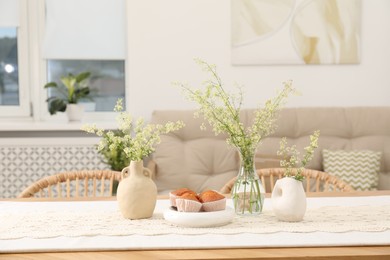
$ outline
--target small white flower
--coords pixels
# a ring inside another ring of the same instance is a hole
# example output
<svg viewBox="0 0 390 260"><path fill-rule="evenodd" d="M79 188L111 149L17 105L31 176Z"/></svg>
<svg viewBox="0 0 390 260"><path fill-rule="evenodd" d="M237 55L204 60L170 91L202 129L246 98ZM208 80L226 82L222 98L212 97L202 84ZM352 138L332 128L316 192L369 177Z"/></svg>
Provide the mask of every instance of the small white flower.
<svg viewBox="0 0 390 260"><path fill-rule="evenodd" d="M297 149L295 145L291 146L292 147L287 147L287 141L285 137L280 141L280 148L277 152L277 155L282 155L285 159L283 160L280 161L280 166L285 168L285 176L293 176L293 168L298 168L297 173L294 178L298 180L302 180L304 178L301 174L303 170L306 166L312 159L314 154L314 150L318 147L318 140L320 133L319 129L310 136L310 145L304 148L306 153L302 159L299 158L300 153ZM290 155L290 159L286 160Z"/></svg>
<svg viewBox="0 0 390 260"><path fill-rule="evenodd" d="M163 134L178 130L184 126L183 121L169 122L164 125L156 124L158 125L146 124L143 118L136 119L135 128L133 125L132 116L126 112L122 112L123 108L122 101L123 100L119 99L113 111L119 112L116 118L118 125L118 129L114 131L108 131L99 128L95 125L86 125L81 128L82 130L102 137L96 148L105 158L107 163L114 165L120 165L122 168L126 166L128 160L139 161L150 155L154 150L154 145L160 141L160 135Z"/></svg>
<svg viewBox="0 0 390 260"><path fill-rule="evenodd" d="M254 155L254 151L263 138L273 133L276 127L275 122L277 117L277 113L284 104L288 96L295 91L292 87L292 81L285 82L283 90L273 99L266 101L264 107L255 110L253 124L245 128L240 119L240 112L243 101L243 93L241 87L237 84L238 92L231 94L226 92L222 85L222 81L218 75L216 70L216 66L207 63L199 59L194 60L199 64L201 68L211 76L211 80L206 80L203 84L204 90L197 89L193 90L185 83L180 83L176 82L175 85L180 86L183 90L185 97L199 105L199 109L195 112L194 116L198 118L201 114L207 120L215 134L227 134L226 140L228 144L238 148L244 155L249 157ZM252 167L252 162L248 160L246 167L248 168ZM204 130L204 125L201 125L201 129Z"/></svg>

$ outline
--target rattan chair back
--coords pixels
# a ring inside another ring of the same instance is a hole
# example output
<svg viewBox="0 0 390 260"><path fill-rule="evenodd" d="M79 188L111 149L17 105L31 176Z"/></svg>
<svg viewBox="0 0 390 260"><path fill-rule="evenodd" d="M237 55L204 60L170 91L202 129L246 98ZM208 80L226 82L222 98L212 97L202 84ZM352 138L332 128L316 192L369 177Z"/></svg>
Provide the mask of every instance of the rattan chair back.
<svg viewBox="0 0 390 260"><path fill-rule="evenodd" d="M95 197L112 196L113 191L114 181L120 181L121 177L120 172L108 170L85 170L81 171L73 171L63 172L50 176L45 177L32 184L19 194L19 198L41 197L52 198L60 198L83 197Z"/></svg>
<svg viewBox="0 0 390 260"><path fill-rule="evenodd" d="M332 191L337 192L346 192L355 190L351 186L342 180L328 173L321 171L308 169L304 169L302 174L305 178L304 183L304 188L306 192L328 192ZM277 180L284 177L284 168L268 168L266 169L260 169L256 171L267 193L272 191ZM233 186L236 180L236 176L228 182L223 186L220 192L225 194L230 193ZM295 173L296 175L296 168Z"/></svg>

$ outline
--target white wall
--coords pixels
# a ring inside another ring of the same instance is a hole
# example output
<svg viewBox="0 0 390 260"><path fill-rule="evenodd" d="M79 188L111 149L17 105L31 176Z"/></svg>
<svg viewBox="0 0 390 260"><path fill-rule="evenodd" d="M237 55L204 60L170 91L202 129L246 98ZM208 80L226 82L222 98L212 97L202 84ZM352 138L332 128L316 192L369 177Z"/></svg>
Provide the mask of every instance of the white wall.
<svg viewBox="0 0 390 260"><path fill-rule="evenodd" d="M390 106L390 0L362 0L362 48L361 63L357 65L306 65L284 66L232 66L230 60L230 0L129 0L127 8L129 12L128 23L128 44L129 48L128 85L130 89L129 108L134 115L149 118L152 111L158 109L180 109L195 108L194 104L182 97L180 90L171 85L171 81L187 81L194 87L200 87L200 83L208 78L193 61L196 56L210 63L216 64L220 75L230 91L234 82L243 83L245 92L244 106L249 108L261 104L267 99L274 96L277 89L281 89L283 81L291 79L303 95L291 98L286 106Z"/></svg>

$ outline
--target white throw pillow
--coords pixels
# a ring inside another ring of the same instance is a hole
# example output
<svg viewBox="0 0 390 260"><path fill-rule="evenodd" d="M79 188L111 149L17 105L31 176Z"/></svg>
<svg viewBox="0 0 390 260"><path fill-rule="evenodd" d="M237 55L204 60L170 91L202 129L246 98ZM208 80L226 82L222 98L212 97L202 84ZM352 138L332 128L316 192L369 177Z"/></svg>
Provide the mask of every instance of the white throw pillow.
<svg viewBox="0 0 390 260"><path fill-rule="evenodd" d="M322 152L323 158L323 165L324 171L336 176L343 180L353 187L356 190L373 190L377 189L379 178L381 152L377 152L368 150L356 151L351 151L339 150L333 151L324 149Z"/></svg>

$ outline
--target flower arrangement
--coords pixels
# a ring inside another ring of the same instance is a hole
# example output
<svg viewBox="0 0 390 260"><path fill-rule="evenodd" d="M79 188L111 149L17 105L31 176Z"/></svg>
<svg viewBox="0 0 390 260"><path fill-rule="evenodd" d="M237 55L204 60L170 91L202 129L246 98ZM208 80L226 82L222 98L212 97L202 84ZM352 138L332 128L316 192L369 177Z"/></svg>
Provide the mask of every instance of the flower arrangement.
<svg viewBox="0 0 390 260"><path fill-rule="evenodd" d="M95 124L91 125L83 125L82 130L96 135L102 137L97 147L98 151L105 157L107 163L113 168L117 170L120 170L129 165L129 161L140 161L147 157L155 150L154 145L160 143L160 134L166 134L170 132L178 130L184 126L183 121L169 122L164 125L156 124L145 124L144 118L140 118L134 122L132 116L128 113L123 111L123 106L122 99L118 99L114 111L119 113L116 119L119 128L115 131L105 130L97 127Z"/></svg>
<svg viewBox="0 0 390 260"><path fill-rule="evenodd" d="M213 132L217 135L222 133L227 134L227 143L232 146L237 148L239 152L241 160L241 165L239 175L235 184L232 190L232 195L236 212L240 214L255 214L261 212L264 195L261 195L262 188L254 168L254 158L255 152L262 139L274 132L278 112L284 104L288 96L295 92L291 81L285 82L284 87L275 98L267 100L264 107L255 110L253 124L246 128L240 120L240 113L243 100L242 90L239 87L239 92L236 94L227 93L223 87L222 81L217 72L216 67L201 60L197 59L196 61L201 67L206 72L212 77L203 83L204 90L194 90L184 83L176 82L175 85L181 87L186 98L198 104L199 106L195 116L203 116L212 128ZM206 129L206 125L201 125L201 129Z"/></svg>
<svg viewBox="0 0 390 260"><path fill-rule="evenodd" d="M273 99L266 101L265 107L255 110L253 125L246 128L240 120L240 112L243 101L243 96L240 88L238 94L233 94L227 93L223 87L222 82L217 73L215 65L211 65L201 60L197 59L196 61L203 69L211 75L211 79L204 82L205 90L193 90L185 84L181 83L174 83L183 89L185 94L188 99L199 104L199 109L196 113L195 116L203 115L212 128L216 135L223 133L228 135L226 140L228 144L237 148L243 157L244 161L244 167L249 171L253 166L253 159L255 151L263 138L274 132L275 128L275 122L277 118L277 113L285 102L286 98L295 91L292 86L292 81L285 82L283 90ZM206 126L202 124L201 129L206 129Z"/></svg>
<svg viewBox="0 0 390 260"><path fill-rule="evenodd" d="M109 165L112 170L117 171L122 171L123 168L127 167L130 163L130 159L124 151L126 147L126 143L122 139L125 134L119 130L115 130L111 133L105 132L101 135L102 139L97 147L99 152L104 158L104 162ZM89 129L90 134L91 133L96 133L96 130L93 132ZM87 130L86 128L82 130Z"/></svg>
<svg viewBox="0 0 390 260"><path fill-rule="evenodd" d="M285 158L290 157L289 161L285 159L280 162L281 167L285 168L285 173L283 174L287 177L292 177L301 182L303 179L302 173L307 164L312 160L314 154L314 150L318 147L318 141L320 134L320 130L316 130L310 137L310 145L304 148L305 154L302 159L298 157L300 154L295 145L288 147L287 144L287 140L285 136L280 142L280 148L277 152L277 155L283 156ZM293 169L298 169L295 175Z"/></svg>

